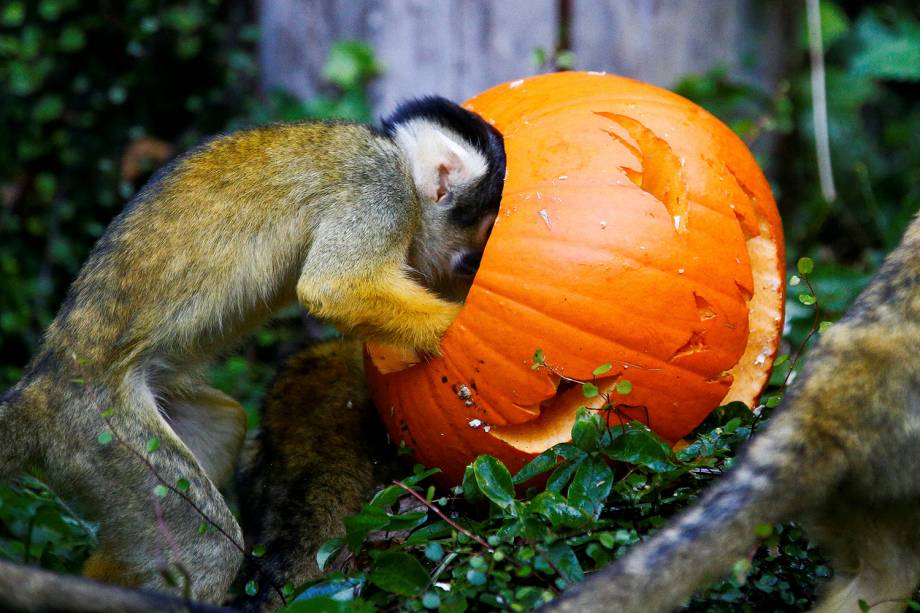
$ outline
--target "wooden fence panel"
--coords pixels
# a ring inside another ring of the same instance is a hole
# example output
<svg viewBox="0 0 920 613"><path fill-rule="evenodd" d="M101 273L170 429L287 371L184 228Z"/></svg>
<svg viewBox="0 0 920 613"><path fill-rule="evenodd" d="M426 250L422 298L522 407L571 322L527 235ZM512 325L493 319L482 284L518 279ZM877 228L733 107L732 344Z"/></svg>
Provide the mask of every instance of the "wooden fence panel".
<svg viewBox="0 0 920 613"><path fill-rule="evenodd" d="M391 110L398 101L406 97L437 93L456 100L462 100L495 84L534 73L533 50L539 47L552 51L556 43L558 27L557 2L552 0L383 0L378 15L373 16L369 40L387 73L372 86L375 107L384 112Z"/></svg>
<svg viewBox="0 0 920 613"><path fill-rule="evenodd" d="M281 87L305 99L324 90L322 70L332 42L348 38L368 41L386 72L372 84L371 93L376 113L387 113L403 98L435 93L460 101L497 83L535 73L533 53L538 47L552 53L560 34L559 0L260 0L259 11L263 34L260 55L265 88ZM794 29L794 0L571 0L569 37L577 68L613 72L665 86L673 85L680 76L725 64L735 75L760 83L770 90L782 74Z"/></svg>
<svg viewBox="0 0 920 613"><path fill-rule="evenodd" d="M685 74L703 72L719 65L725 65L734 75L752 80L770 88L776 82L784 67L789 42L791 11L788 2L752 0L573 0L571 39L578 69L612 72L667 87L673 85Z"/></svg>
<svg viewBox="0 0 920 613"><path fill-rule="evenodd" d="M371 93L375 108L382 113L391 110L399 100L409 97L436 93L457 100L462 100L497 83L534 73L533 52L537 47L552 51L556 44L558 21L556 0L260 0L259 16L263 34L260 53L264 89L282 88L304 99L323 90L322 69L332 43L342 39L364 39L374 48L377 59L385 67L385 74L372 85Z"/></svg>
<svg viewBox="0 0 920 613"><path fill-rule="evenodd" d="M260 0L258 4L259 21L262 31L259 54L263 89L282 89L303 99L313 97L328 87L323 80L322 72L332 44L343 39L367 39L370 14L376 3L360 0Z"/></svg>

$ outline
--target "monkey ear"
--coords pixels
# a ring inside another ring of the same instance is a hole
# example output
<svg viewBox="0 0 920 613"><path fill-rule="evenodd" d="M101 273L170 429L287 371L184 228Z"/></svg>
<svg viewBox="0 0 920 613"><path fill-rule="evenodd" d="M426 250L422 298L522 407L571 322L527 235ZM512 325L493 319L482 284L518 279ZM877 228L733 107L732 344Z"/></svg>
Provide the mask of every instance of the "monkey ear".
<svg viewBox="0 0 920 613"><path fill-rule="evenodd" d="M464 139L452 131L432 121L423 119L415 119L396 126L393 136L398 145L405 151L416 187L419 193L426 202L440 202L449 193L454 192L458 188L475 182L487 172L488 166L484 155Z"/></svg>

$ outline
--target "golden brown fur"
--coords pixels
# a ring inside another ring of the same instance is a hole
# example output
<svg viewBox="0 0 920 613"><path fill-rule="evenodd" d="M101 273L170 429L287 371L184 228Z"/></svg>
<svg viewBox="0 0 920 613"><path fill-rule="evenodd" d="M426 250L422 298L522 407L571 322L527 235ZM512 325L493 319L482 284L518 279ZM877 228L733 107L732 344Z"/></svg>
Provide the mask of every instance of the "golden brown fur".
<svg viewBox="0 0 920 613"><path fill-rule="evenodd" d="M695 590L724 573L755 544L755 526L795 518L802 522L810 536L824 546L832 558L835 576L818 611L858 612L860 599L873 606L872 612L904 611L905 602L920 582L920 216L913 221L900 244L843 319L827 330L811 355L806 368L764 433L754 439L734 469L689 509L625 557L549 605L552 611L600 611L641 612L669 611L680 605Z"/></svg>
<svg viewBox="0 0 920 613"><path fill-rule="evenodd" d="M282 602L270 582L280 586L289 581L296 587L321 575L314 556L324 541L345 534L344 518L358 512L376 486L398 476L397 455L387 446L385 431L370 401L364 377L361 343L351 340L335 340L311 347L291 357L274 382L263 405L261 433L244 455L238 485L242 514L241 521L248 546L264 545L267 553L254 564L245 565L240 575L243 581L255 580L260 591L254 596L242 596L237 604L249 610L278 607Z"/></svg>
<svg viewBox="0 0 920 613"><path fill-rule="evenodd" d="M238 402L207 385L202 374L208 360L295 299L315 314L358 336L432 353L461 305L438 297L457 295L453 270L440 270L480 251L498 203L503 167L442 123L424 133L434 139L424 160L411 159L405 143L414 144L395 121L385 134L361 125L314 123L269 126L216 138L162 170L109 226L83 267L22 380L0 400L0 480L27 464L41 465L51 486L80 504L89 517L100 520L100 547L86 567L88 576L156 589L170 589L160 570L179 565L191 579L191 595L204 600L220 600L242 560L240 530L216 488L231 474L245 431L245 415ZM499 152L501 138L481 120L444 100L432 99L412 107L417 113L437 104ZM188 479L188 502L175 492L154 496L160 478L168 486ZM202 535L200 511L217 526ZM116 439L106 446L96 439L111 428ZM490 202L474 202L467 192L489 195ZM160 442L155 452L144 451L152 438ZM423 194L435 192L439 200L430 202ZM435 187L415 181L429 176Z"/></svg>

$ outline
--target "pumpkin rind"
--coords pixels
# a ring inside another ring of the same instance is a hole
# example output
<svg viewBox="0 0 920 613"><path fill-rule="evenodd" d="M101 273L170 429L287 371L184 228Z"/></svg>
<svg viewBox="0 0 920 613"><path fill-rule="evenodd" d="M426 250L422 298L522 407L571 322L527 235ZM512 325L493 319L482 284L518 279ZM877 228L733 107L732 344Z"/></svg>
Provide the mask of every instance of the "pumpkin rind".
<svg viewBox="0 0 920 613"><path fill-rule="evenodd" d="M501 458L513 471L551 444L567 439L576 406L588 403L577 386L556 395L558 380L548 368L532 369L534 350L543 349L547 365L566 377L591 381L594 368L609 362L613 367L595 383L608 390L622 377L634 385L628 397L611 394L629 416L647 423L663 438L673 443L696 427L714 407L727 399L753 404L766 382L779 343L784 299L782 226L768 184L746 146L724 124L698 106L666 90L621 77L565 71L496 86L465 103L503 133L508 164L501 209L465 307L444 338L441 357L384 375L367 360L372 395L393 440L405 440L421 463L442 468L445 482L457 483L474 456L485 453Z"/></svg>

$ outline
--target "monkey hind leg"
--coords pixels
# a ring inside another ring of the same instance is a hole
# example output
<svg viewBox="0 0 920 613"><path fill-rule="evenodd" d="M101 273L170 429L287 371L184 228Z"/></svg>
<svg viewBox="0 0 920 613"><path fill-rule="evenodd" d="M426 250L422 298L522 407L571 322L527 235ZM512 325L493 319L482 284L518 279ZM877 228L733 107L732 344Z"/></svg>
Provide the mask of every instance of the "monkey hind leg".
<svg viewBox="0 0 920 613"><path fill-rule="evenodd" d="M896 509L867 511L834 503L836 518L825 520L809 531L830 551L835 575L815 610L819 613L857 613L863 610L861 602L870 606L873 612L892 613L905 611L907 601L920 583L920 513L895 505Z"/></svg>
<svg viewBox="0 0 920 613"><path fill-rule="evenodd" d="M85 385L57 404L57 416L45 425L45 439L51 442L42 449L42 462L49 485L66 498L72 498L91 519L99 521L99 549L86 566L84 574L98 580L181 594L187 582L193 599L221 601L243 559L241 531L216 486L208 478L197 459L161 416L153 394L137 375L115 393L100 386ZM180 587L163 576L164 570L170 571Z"/></svg>
<svg viewBox="0 0 920 613"><path fill-rule="evenodd" d="M164 409L171 427L193 453L212 482L220 488L232 475L246 434L247 420L245 410L238 402L220 391L199 383L164 399Z"/></svg>

